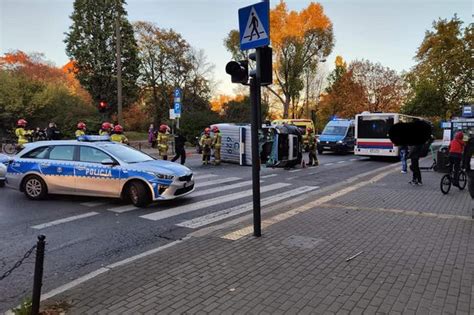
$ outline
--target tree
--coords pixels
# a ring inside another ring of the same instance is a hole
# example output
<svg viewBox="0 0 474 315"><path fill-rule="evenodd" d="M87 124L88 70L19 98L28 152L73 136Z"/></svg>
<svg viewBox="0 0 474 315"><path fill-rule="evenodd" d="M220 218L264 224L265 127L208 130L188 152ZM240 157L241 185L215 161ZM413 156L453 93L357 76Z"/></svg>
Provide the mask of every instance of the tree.
<svg viewBox="0 0 474 315"><path fill-rule="evenodd" d="M334 44L332 24L328 17L324 14L322 5L311 2L308 7L298 12L288 10L283 0L270 12L270 25L271 31L270 35L274 54L274 75L277 88L267 87L281 103L283 107L283 117L288 118L291 106L293 116L295 116L301 92L305 87L304 74L308 68L314 68L315 64L330 54ZM239 32L233 29L224 41L225 46L235 59L244 59L247 55L240 53L239 45Z"/></svg>
<svg viewBox="0 0 474 315"><path fill-rule="evenodd" d="M456 15L449 20L443 18L433 22L433 30L426 31L425 36L415 56L417 63L405 77L409 88L408 101L404 109L407 113L433 116L434 115L449 119L450 113L457 113L461 104L473 101L472 86L474 63L472 56L474 41L474 27L472 23L463 28L463 23Z"/></svg>
<svg viewBox="0 0 474 315"><path fill-rule="evenodd" d="M56 122L65 135L72 135L76 124L78 120L86 121L92 127L95 123L96 109L92 104L90 95L81 87L74 75L68 72L68 67L58 68L45 60L41 54L29 54L19 51L6 54L0 58L0 132L13 128L16 121L20 118L27 118L30 127L45 127L50 120Z"/></svg>
<svg viewBox="0 0 474 315"><path fill-rule="evenodd" d="M319 112L320 122L324 124L332 117L336 116L342 118L353 118L357 114L365 110L367 105L367 99L364 88L361 84L358 83L354 80L352 71L344 71L338 79L327 89L327 93L323 95L320 104Z"/></svg>
<svg viewBox="0 0 474 315"><path fill-rule="evenodd" d="M247 95L243 97L239 96L234 99L227 102L222 105L222 113L221 117L224 122L233 123L243 123L251 121L251 104L250 99ZM262 102L261 106L262 118L265 119L268 113L268 103Z"/></svg>
<svg viewBox="0 0 474 315"><path fill-rule="evenodd" d="M123 97L125 106L132 103L136 100L138 91L136 83L139 73L138 69L139 65L137 48L132 27L127 18L127 13L124 8L125 0L108 0L100 1L74 0L74 10L71 16L72 22L65 39L67 55L74 60L77 70L77 77L83 86L89 91L95 102L106 100L115 110L117 102L117 82L116 47L117 40L116 35L116 19L118 19L121 39L121 52Z"/></svg>
<svg viewBox="0 0 474 315"><path fill-rule="evenodd" d="M378 63L373 63L367 60L356 60L349 65L349 69L355 82L361 85L364 89L364 94L366 95L365 110L373 112L399 112L402 105L405 100L406 95L403 80L395 71Z"/></svg>

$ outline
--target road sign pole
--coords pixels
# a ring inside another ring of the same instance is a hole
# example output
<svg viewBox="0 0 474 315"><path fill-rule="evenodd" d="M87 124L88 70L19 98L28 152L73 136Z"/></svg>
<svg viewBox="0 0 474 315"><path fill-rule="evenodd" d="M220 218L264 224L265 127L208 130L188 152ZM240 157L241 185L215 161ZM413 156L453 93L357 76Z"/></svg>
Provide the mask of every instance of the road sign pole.
<svg viewBox="0 0 474 315"><path fill-rule="evenodd" d="M251 139L252 149L252 169L253 203L254 236L259 237L261 236L261 215L260 192L260 163L258 139L258 132L259 128L258 124L260 115L259 108L260 101L259 96L260 85L257 77L250 77L250 95L252 111Z"/></svg>

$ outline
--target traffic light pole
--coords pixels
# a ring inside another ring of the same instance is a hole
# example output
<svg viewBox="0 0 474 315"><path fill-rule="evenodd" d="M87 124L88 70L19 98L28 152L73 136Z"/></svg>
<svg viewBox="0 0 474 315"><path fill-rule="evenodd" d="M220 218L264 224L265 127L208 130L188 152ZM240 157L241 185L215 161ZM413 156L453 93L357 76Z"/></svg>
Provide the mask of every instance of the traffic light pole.
<svg viewBox="0 0 474 315"><path fill-rule="evenodd" d="M251 139L252 149L252 169L253 203L254 236L259 237L261 236L261 215L260 192L260 164L259 147L258 130L262 127L259 125L261 113L260 112L260 84L258 76L252 76L250 79L250 96L252 111Z"/></svg>

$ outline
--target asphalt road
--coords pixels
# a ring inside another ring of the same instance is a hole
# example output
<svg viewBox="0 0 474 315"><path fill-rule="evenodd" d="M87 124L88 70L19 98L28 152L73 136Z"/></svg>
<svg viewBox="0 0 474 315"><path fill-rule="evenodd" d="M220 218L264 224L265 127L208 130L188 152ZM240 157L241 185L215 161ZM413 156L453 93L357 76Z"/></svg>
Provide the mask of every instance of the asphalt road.
<svg viewBox="0 0 474 315"><path fill-rule="evenodd" d="M18 260L30 248L35 244L37 235L44 234L47 239L43 293L99 268L183 237L202 226L224 222L229 219L229 214L219 216L224 209L233 213L242 213L251 203L251 167L226 164L219 166L201 166L199 156L188 157L187 165L196 173L196 189L194 193L181 199L157 204L145 209L138 209L127 205L118 200L108 199L62 196L51 196L45 201L29 201L22 193L5 188L0 190L0 276ZM351 155L338 155L327 153L319 157L321 166L288 170L279 168L273 169L263 167L261 173L262 202L271 203L279 200L286 201L352 177L387 165L388 162L376 161ZM7 278L0 282L0 313L16 305L31 293L34 265L34 254ZM72 219L62 223L53 222L60 219ZM49 227L49 223L58 223Z"/></svg>

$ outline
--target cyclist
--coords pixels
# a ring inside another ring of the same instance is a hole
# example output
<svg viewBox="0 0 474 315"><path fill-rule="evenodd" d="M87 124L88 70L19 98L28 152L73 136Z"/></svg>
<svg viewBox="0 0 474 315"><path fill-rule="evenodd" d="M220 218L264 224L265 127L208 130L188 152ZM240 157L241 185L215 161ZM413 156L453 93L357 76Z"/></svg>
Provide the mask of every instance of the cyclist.
<svg viewBox="0 0 474 315"><path fill-rule="evenodd" d="M463 140L464 135L462 131L458 131L455 135L455 137L450 143L449 148L448 146L449 153L450 171L452 172L454 171L453 185L457 187L459 184L459 175L462 156L464 150L465 144Z"/></svg>

